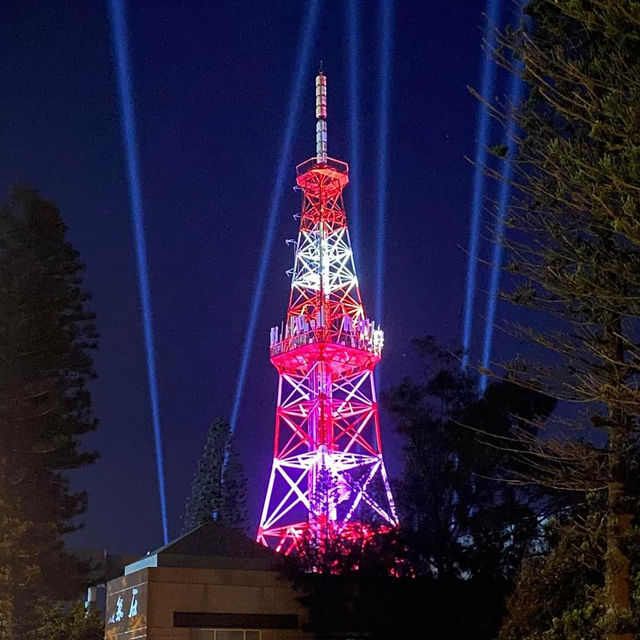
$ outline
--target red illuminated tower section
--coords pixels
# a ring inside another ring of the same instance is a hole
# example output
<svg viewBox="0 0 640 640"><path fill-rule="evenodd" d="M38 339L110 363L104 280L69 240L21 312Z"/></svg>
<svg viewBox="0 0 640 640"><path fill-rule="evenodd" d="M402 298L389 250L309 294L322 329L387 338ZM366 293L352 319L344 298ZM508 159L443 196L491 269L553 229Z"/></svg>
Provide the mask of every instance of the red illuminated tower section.
<svg viewBox="0 0 640 640"><path fill-rule="evenodd" d="M274 459L257 538L261 543L289 554L303 536L311 536L320 542L339 537L355 540L365 538L375 529L394 527L398 522L382 456L377 399L373 372L380 359L384 332L365 316L358 285L342 196L342 192L348 181L348 164L327 157L326 78L321 71L316 79L316 156L297 166L297 183L302 192L302 208L286 322L271 330L270 357L279 374L278 396L275 425Z"/></svg>

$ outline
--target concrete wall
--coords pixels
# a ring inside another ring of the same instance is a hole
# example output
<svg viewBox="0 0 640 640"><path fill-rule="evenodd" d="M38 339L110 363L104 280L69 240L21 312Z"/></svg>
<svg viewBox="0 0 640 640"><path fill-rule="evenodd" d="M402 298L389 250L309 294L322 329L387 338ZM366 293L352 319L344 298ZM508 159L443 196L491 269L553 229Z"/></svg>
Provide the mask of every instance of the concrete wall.
<svg viewBox="0 0 640 640"><path fill-rule="evenodd" d="M108 610L106 638L110 640L129 640L145 638L142 626L146 627L146 640L190 640L197 635L191 633L189 628L174 628L174 612L206 613L298 615L301 625L308 621L306 612L296 599L296 593L288 582L278 572L249 570L176 568L170 567L149 567L110 582L108 586L108 597L112 610L118 593L127 593L124 589L130 584L147 585L139 589L140 593L146 595L145 602L141 601L137 623L139 630L132 633L129 627L110 623ZM312 636L298 629L262 629L262 640L307 640Z"/></svg>

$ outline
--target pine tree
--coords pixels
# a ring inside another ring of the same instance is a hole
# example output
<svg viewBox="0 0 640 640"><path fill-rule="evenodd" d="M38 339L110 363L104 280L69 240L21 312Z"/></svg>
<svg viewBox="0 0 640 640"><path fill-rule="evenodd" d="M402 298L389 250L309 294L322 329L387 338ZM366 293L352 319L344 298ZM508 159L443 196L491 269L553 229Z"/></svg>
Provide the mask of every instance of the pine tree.
<svg viewBox="0 0 640 640"><path fill-rule="evenodd" d="M190 495L186 503L183 519L183 533L186 533L212 519L231 528L244 532L248 520L246 502L247 480L241 463L233 449L233 438L229 423L217 417L210 425L203 453L193 480Z"/></svg>
<svg viewBox="0 0 640 640"><path fill-rule="evenodd" d="M66 228L57 207L29 187L15 187L8 202L0 210L0 488L0 639L13 640L24 637L31 620L32 607L38 599L76 597L81 587L84 567L64 552L62 536L77 529L76 518L86 510L87 498L83 492L71 493L66 471L92 463L97 454L79 451L80 436L96 428L88 385L94 374L90 352L96 345L94 315L87 308L88 295L82 288L82 266L77 253L65 238Z"/></svg>
<svg viewBox="0 0 640 640"><path fill-rule="evenodd" d="M242 464L233 447L234 441L232 437L229 441L229 458L223 475L222 498L222 503L218 519L221 524L245 534L248 520L247 497L247 478Z"/></svg>
<svg viewBox="0 0 640 640"><path fill-rule="evenodd" d="M513 113L520 127L515 157L505 159L515 165L514 183L519 193L510 210L506 247L510 256L507 269L518 283L507 296L517 304L539 312L534 323L514 328L517 335L532 344L529 357L504 365L518 383L583 408L556 419L543 439L524 434L521 443L528 451L529 469L515 474L514 480L602 498L605 533L602 555L602 588L591 592L592 603L603 602L604 620L598 632L611 640L631 639L639 630L633 618L631 595L631 557L626 542L639 498L630 489L639 434L640 396L637 385L640 359L637 319L640 315L640 53L640 4L635 0L534 0L526 9L534 21L529 28L503 33L496 55L501 63L518 73L509 52L521 60L529 90L528 100ZM548 355L533 358L542 348ZM508 116L496 107L498 117Z"/></svg>

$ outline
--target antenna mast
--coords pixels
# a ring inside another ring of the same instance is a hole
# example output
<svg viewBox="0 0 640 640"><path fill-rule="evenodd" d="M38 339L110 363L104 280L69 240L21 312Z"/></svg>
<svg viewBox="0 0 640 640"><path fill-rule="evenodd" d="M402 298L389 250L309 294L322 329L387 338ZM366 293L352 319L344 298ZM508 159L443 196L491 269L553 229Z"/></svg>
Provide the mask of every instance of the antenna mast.
<svg viewBox="0 0 640 640"><path fill-rule="evenodd" d="M326 77L321 68L315 80L316 94L316 158L317 164L327 164L327 90Z"/></svg>

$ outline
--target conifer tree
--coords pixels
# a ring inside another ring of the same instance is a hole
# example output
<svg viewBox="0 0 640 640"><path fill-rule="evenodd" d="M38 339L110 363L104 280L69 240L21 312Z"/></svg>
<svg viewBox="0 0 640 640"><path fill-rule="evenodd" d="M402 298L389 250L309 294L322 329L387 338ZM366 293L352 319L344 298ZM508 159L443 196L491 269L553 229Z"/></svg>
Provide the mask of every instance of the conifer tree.
<svg viewBox="0 0 640 640"><path fill-rule="evenodd" d="M519 189L510 212L506 245L509 255L507 268L517 283L506 296L516 303L539 313L531 324L515 327L516 334L531 344L529 357L504 366L524 386L542 391L583 410L557 418L545 438L524 434L519 443L527 448L529 468L513 475L515 480L601 498L604 535L601 587L590 590L590 607L601 601L603 616L591 631L611 640L631 639L639 630L632 606L632 560L627 542L639 499L630 488L639 435L640 395L638 391L640 291L640 8L637 0L533 0L526 10L534 20L529 28L503 33L496 55L499 62L517 72L509 51L521 60L529 98L514 113L520 129L515 157L505 159L515 165L514 185ZM508 117L512 104L494 111L499 118ZM531 357L545 349L546 355Z"/></svg>
<svg viewBox="0 0 640 640"><path fill-rule="evenodd" d="M90 351L97 345L94 318L87 305L89 296L82 287L83 266L77 253L66 239L66 228L57 207L29 187L15 187L0 213L0 639L17 640L25 636L33 617L33 606L39 599L77 597L84 577L82 564L64 552L62 536L77 529L77 517L85 511L88 497L82 492L71 492L66 471L92 463L97 454L80 451L80 437L96 427L88 384L95 375Z"/></svg>
<svg viewBox="0 0 640 640"><path fill-rule="evenodd" d="M187 500L183 520L183 533L186 533L212 519L231 528L244 532L247 521L247 513L246 500L247 482L241 462L233 450L233 438L229 423L217 417L212 422L209 429L203 453L194 476L190 495Z"/></svg>

